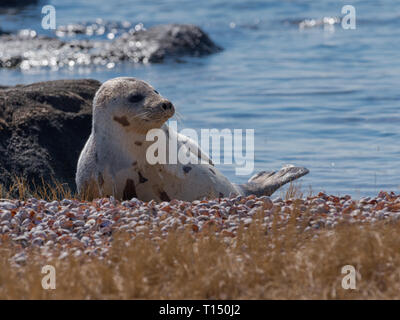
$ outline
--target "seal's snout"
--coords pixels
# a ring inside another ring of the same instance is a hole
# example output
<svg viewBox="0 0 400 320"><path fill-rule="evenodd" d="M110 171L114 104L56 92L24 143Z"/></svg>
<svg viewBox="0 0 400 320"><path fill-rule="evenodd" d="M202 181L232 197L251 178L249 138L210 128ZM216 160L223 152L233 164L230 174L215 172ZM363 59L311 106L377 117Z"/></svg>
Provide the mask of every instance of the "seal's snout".
<svg viewBox="0 0 400 320"><path fill-rule="evenodd" d="M164 100L160 102L158 106L158 110L159 110L167 116L170 117L174 114L175 110L174 106L173 105L170 101L166 100Z"/></svg>

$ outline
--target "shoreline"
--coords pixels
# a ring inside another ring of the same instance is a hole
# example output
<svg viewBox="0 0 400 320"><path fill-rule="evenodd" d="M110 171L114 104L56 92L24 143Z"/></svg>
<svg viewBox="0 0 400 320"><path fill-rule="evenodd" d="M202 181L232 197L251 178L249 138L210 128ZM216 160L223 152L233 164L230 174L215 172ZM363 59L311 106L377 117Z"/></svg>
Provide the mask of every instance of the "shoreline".
<svg viewBox="0 0 400 320"><path fill-rule="evenodd" d="M0 268L7 278L0 281L0 298L29 299L321 299L399 298L400 282L395 271L400 260L399 247L400 196L382 191L377 197L355 201L348 197L336 197L323 194L303 199L272 200L267 197L240 197L188 202L174 200L157 204L153 201L144 203L135 199L122 202L104 198L93 201L62 200L49 202L37 199L1 201ZM44 265L54 266L57 271L57 289L49 291L40 287L41 271ZM343 266L352 265L361 275L357 277L357 290L344 290L341 286ZM12 227L7 231L8 221ZM15 224L17 219L24 222Z"/></svg>
<svg viewBox="0 0 400 320"><path fill-rule="evenodd" d="M183 231L188 230L196 236L212 229L215 234L224 238L236 238L240 228L248 229L256 220L261 222L261 226L268 234L274 227L284 228L293 221L298 232L307 232L325 229L332 230L343 224L373 224L380 221L400 221L400 195L381 191L375 198L368 197L355 200L348 196L339 197L326 195L322 192L315 196L287 199L277 198L273 200L266 196L258 197L253 195L209 200L198 200L191 202L176 200L158 203L154 201L144 202L134 198L129 201L118 201L113 198L102 198L89 201L70 199L47 201L34 198L23 200L0 199L0 244L8 242L13 244L19 253L12 260L17 263L25 263L25 251L30 248L40 248L44 257L53 257L52 247L58 247L60 258L71 255L78 256L98 256L104 258L113 239L114 233L126 233L132 239L145 234L151 240L161 240L166 238L171 230Z"/></svg>

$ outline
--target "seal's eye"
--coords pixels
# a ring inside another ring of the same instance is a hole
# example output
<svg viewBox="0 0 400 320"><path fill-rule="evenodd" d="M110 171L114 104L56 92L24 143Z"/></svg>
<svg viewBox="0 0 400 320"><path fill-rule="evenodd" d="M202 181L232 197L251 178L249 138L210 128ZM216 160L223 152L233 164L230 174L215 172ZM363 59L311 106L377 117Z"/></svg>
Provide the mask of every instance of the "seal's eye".
<svg viewBox="0 0 400 320"><path fill-rule="evenodd" d="M130 95L128 99L130 101L128 102L135 103L139 102L144 99L144 96L140 94L133 94L131 95Z"/></svg>
<svg viewBox="0 0 400 320"><path fill-rule="evenodd" d="M160 93L156 90L153 91L157 94L158 94Z"/></svg>

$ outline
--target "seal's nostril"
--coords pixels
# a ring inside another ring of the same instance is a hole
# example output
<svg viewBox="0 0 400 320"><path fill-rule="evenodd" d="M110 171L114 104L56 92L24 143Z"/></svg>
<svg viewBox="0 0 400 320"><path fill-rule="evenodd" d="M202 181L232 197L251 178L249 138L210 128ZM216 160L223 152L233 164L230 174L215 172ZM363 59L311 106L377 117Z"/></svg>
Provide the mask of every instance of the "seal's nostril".
<svg viewBox="0 0 400 320"><path fill-rule="evenodd" d="M166 102L162 104L162 108L165 110L169 110L172 109L172 103L170 102Z"/></svg>

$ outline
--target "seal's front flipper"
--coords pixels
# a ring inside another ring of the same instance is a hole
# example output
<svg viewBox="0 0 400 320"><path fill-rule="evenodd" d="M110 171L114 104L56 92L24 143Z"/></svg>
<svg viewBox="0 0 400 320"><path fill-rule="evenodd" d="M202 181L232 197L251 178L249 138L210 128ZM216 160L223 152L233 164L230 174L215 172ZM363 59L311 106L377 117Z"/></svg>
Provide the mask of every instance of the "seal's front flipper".
<svg viewBox="0 0 400 320"><path fill-rule="evenodd" d="M244 195L254 194L257 196L268 196L272 195L275 191L285 184L292 181L297 179L309 173L309 170L303 167L296 167L292 165L287 165L277 172L268 172L264 171L260 172L249 179L247 183L239 186L243 191Z"/></svg>

